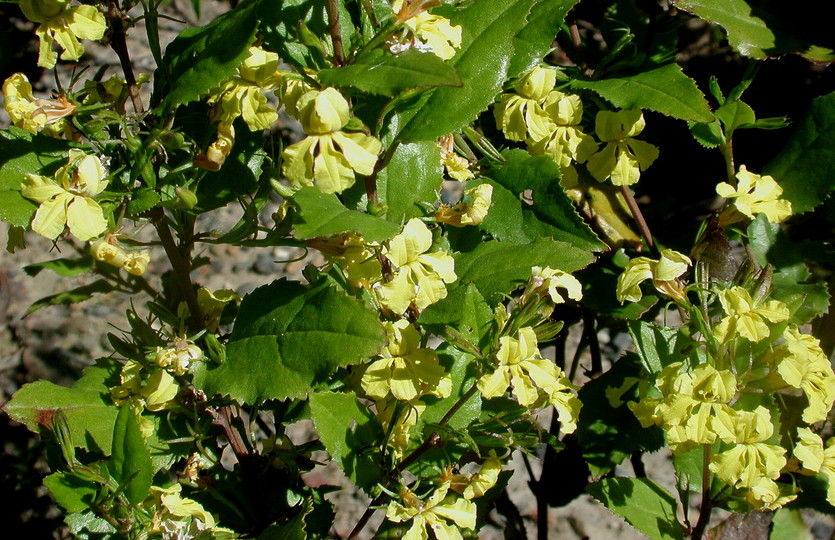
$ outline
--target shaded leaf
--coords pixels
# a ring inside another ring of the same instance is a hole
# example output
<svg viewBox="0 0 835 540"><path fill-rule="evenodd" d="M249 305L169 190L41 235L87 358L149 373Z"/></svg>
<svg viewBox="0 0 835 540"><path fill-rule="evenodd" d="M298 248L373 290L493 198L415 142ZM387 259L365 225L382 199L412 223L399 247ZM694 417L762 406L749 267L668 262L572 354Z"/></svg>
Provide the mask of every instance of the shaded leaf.
<svg viewBox="0 0 835 540"><path fill-rule="evenodd" d="M28 265L23 268L24 272L30 276L35 276L44 270L50 270L63 277L75 277L92 269L93 263L93 257L86 255L81 257L56 259Z"/></svg>
<svg viewBox="0 0 835 540"><path fill-rule="evenodd" d="M310 394L310 409L313 422L323 444L333 459L357 486L367 491L380 480L382 472L379 466L379 456L373 450L378 446L384 435L381 427L375 416L369 411L368 407L361 405L354 393L342 393L324 392Z"/></svg>
<svg viewBox="0 0 835 540"><path fill-rule="evenodd" d="M99 486L92 482L83 480L70 473L56 472L44 478L43 485L49 489L50 493L57 503L65 509L67 513L77 513L93 508L96 496L99 490Z"/></svg>
<svg viewBox="0 0 835 540"><path fill-rule="evenodd" d="M565 16L579 0L537 0L532 8L527 23L513 39L514 53L508 69L508 76L514 77L526 72L532 68L551 52L555 39L564 22Z"/></svg>
<svg viewBox="0 0 835 540"><path fill-rule="evenodd" d="M804 4L785 3L779 0L723 0L719 2L712 0L673 0L676 6L693 13L705 20L718 23L727 31L730 44L743 55L761 59L796 52L803 53L811 59L818 61L835 61L833 40L830 25L821 18L818 5L814 3Z"/></svg>
<svg viewBox="0 0 835 540"><path fill-rule="evenodd" d="M712 122L714 118L706 99L693 80L684 74L679 66L673 63L633 75L607 78L598 80L575 80L571 82L572 88L592 90L620 109L646 109L679 119L700 122Z"/></svg>
<svg viewBox="0 0 835 540"><path fill-rule="evenodd" d="M424 216L424 211L417 203L424 202L432 204L436 201L443 181L443 169L440 159L440 148L434 140L399 145L385 168L381 170L377 177L377 188L380 201L387 207L386 219L400 225L413 217Z"/></svg>
<svg viewBox="0 0 835 540"><path fill-rule="evenodd" d="M789 200L792 204L793 214L799 214L812 210L828 198L835 189L835 92L814 99L803 117L796 123L790 140L778 155L767 164L763 173L774 177L783 189L782 198Z"/></svg>
<svg viewBox="0 0 835 540"><path fill-rule="evenodd" d="M355 299L323 283L308 289L297 283L283 279L258 288L243 299L227 348L227 361L210 369L203 365L195 371L195 386L210 394L223 394L246 404L256 404L271 399L303 398L319 384L323 383L339 367L355 363L378 353L386 342L385 333L376 314Z"/></svg>
<svg viewBox="0 0 835 540"><path fill-rule="evenodd" d="M99 279L88 285L81 286L71 290L42 298L32 304L28 310L29 314L49 305L72 304L79 303L87 300L97 293L107 293L113 291L114 287L107 281L103 279Z"/></svg>
<svg viewBox="0 0 835 540"><path fill-rule="evenodd" d="M676 516L677 501L666 489L648 479L642 478L606 478L588 486L588 492L610 510L622 517L635 528L653 540L676 540L685 538L684 530L678 522Z"/></svg>

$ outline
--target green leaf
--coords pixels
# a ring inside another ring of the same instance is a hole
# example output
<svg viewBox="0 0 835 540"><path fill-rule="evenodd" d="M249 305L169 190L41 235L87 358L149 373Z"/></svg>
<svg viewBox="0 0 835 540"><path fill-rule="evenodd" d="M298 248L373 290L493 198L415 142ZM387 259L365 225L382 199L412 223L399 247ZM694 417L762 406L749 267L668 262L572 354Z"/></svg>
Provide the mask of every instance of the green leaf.
<svg viewBox="0 0 835 540"><path fill-rule="evenodd" d="M701 145L706 148L715 148L725 141L720 122L717 120L709 123L688 122L688 126L694 139Z"/></svg>
<svg viewBox="0 0 835 540"><path fill-rule="evenodd" d="M474 0L461 9L438 9L437 13L449 17L452 24L462 26L462 46L450 61L464 84L460 87L440 87L429 92L419 103L416 109L401 113L405 121L400 122L399 138L406 142L434 140L459 130L470 123L492 103L507 78L509 64L514 54L513 38L525 25L534 0L507 0L499 3L494 0Z"/></svg>
<svg viewBox="0 0 835 540"><path fill-rule="evenodd" d="M744 126L756 123L756 117L752 108L743 102L738 100L726 102L718 109L714 113L717 119L721 121L725 128L725 137L730 138L735 130Z"/></svg>
<svg viewBox="0 0 835 540"><path fill-rule="evenodd" d="M197 189L198 201L198 209L204 211L213 210L224 206L228 203L248 194L256 190L262 171L262 167L266 158L266 153L263 149L264 139L262 131L250 131L244 121L239 119L235 122L236 134L235 143L230 154L219 171L213 172L208 172L200 182Z"/></svg>
<svg viewBox="0 0 835 540"><path fill-rule="evenodd" d="M271 399L303 398L319 384L324 383L338 367L356 363L378 353L386 343L385 333L376 313L346 294L322 283L308 289L297 283L282 279L257 289L244 298L228 344L226 361L212 369L202 366L195 372L195 385L210 395L217 394L227 395L243 403L256 404Z"/></svg>
<svg viewBox="0 0 835 540"><path fill-rule="evenodd" d="M651 374L655 375L665 367L675 362L682 361L687 357L682 353L681 349L692 342L679 331L670 328L660 327L654 324L642 321L630 321L628 325L630 335L645 369Z"/></svg>
<svg viewBox="0 0 835 540"><path fill-rule="evenodd" d="M80 303L89 299L96 293L107 293L113 291L114 287L107 281L103 279L99 279L88 285L81 286L71 290L42 298L32 304L28 310L30 314L44 307L51 305L71 304Z"/></svg>
<svg viewBox="0 0 835 540"><path fill-rule="evenodd" d="M610 510L619 515L639 531L653 540L683 540L685 536L684 530L678 522L676 516L677 500L665 489L647 478L606 478L588 486L588 492Z"/></svg>
<svg viewBox="0 0 835 540"><path fill-rule="evenodd" d="M310 394L310 405L311 417L322 442L333 459L357 486L367 491L381 479L382 472L379 466L379 457L373 450L378 446L384 435L381 427L375 416L370 412L367 406L361 405L354 393L340 393L324 392Z"/></svg>
<svg viewBox="0 0 835 540"><path fill-rule="evenodd" d="M385 168L381 170L377 177L377 188L380 201L387 207L386 219L399 225L414 217L424 216L424 210L416 203L423 202L435 204L443 181L443 169L440 159L440 148L434 140L399 145L394 152L392 158Z"/></svg>
<svg viewBox="0 0 835 540"><path fill-rule="evenodd" d="M782 197L792 202L792 210L795 215L812 210L828 198L835 187L835 92L814 99L805 114L796 124L790 140L778 155L768 163L763 172L774 177L784 191Z"/></svg>
<svg viewBox="0 0 835 540"><path fill-rule="evenodd" d="M446 86L461 86L462 83L453 66L432 53L411 49L395 55L386 54L379 50L360 58L348 65L335 69L326 69L318 72L318 78L325 85L339 87L352 87L364 92L392 97L406 89Z"/></svg>
<svg viewBox="0 0 835 540"><path fill-rule="evenodd" d="M500 167L487 172L488 176L505 189L494 189L495 208L491 209L481 227L499 240L529 243L540 237L548 237L569 243L576 247L593 251L600 251L607 248L578 214L575 207L560 185L560 167L548 156L532 156L521 148L502 153L506 160ZM529 192L532 204L523 203L520 197L525 192Z"/></svg>
<svg viewBox="0 0 835 540"><path fill-rule="evenodd" d="M86 255L81 257L56 259L28 265L23 268L24 272L28 275L34 277L44 270L50 270L63 277L75 277L91 270L93 266L93 257Z"/></svg>
<svg viewBox="0 0 835 540"><path fill-rule="evenodd" d="M778 1L742 0L675 0L675 6L693 13L702 19L720 24L727 31L730 44L743 55L761 59L796 52L805 53L810 59L818 61L834 61L830 24L824 20L820 20L821 16L818 5L814 3L803 3L797 4Z"/></svg>
<svg viewBox="0 0 835 540"><path fill-rule="evenodd" d="M509 77L514 77L526 72L532 68L551 52L556 37L563 25L566 14L579 0L537 0L532 9L528 18L528 22L513 39L514 52L508 71Z"/></svg>
<svg viewBox="0 0 835 540"><path fill-rule="evenodd" d="M38 432L40 428L49 426L57 410L62 410L66 416L71 436L75 446L91 451L99 450L106 455L110 454L114 426L118 410L113 404L108 389L116 381L108 382L114 375L112 368L94 366L86 369L83 376L70 388L60 386L47 381L39 381L25 385L17 391L3 409L11 418L26 425L32 432Z"/></svg>
<svg viewBox="0 0 835 540"><path fill-rule="evenodd" d="M579 416L577 436L583 455L594 476L600 476L613 470L618 465L637 451L653 452L665 446L663 431L655 425L644 429L625 402L630 400L635 401L638 396L638 379L641 375L641 365L634 354L629 354L616 361L611 369L599 377L588 382L580 389L578 396L583 405ZM631 386L618 397L614 395L626 386Z"/></svg>
<svg viewBox="0 0 835 540"><path fill-rule="evenodd" d="M623 109L643 109L655 111L679 119L700 122L712 122L714 118L706 99L693 80L686 76L678 65L673 63L633 75L616 77L598 80L575 80L571 82L572 88L592 90L617 107Z"/></svg>
<svg viewBox="0 0 835 540"><path fill-rule="evenodd" d="M305 239L331 235L351 231L355 231L363 235L365 240L371 242L382 242L394 236L400 232L400 227L396 224L374 216L354 210L350 210L343 206L336 195L322 193L317 187L303 187L293 195L292 200L299 206L299 220L295 224L296 238Z"/></svg>
<svg viewBox="0 0 835 540"><path fill-rule="evenodd" d="M118 483L127 500L133 504L140 504L147 497L152 481L152 470L151 457L139 427L137 419L132 406L126 405L121 407L117 416L113 433L112 452L108 467L111 475Z"/></svg>
<svg viewBox="0 0 835 540"><path fill-rule="evenodd" d="M455 255L455 270L459 278L455 283L458 288L472 282L489 303L494 304L501 299L503 294L508 294L528 280L533 266L549 267L571 273L592 263L595 258L591 252L573 246L567 243L543 238L528 244L513 244L494 241L484 242L471 251Z"/></svg>
<svg viewBox="0 0 835 540"><path fill-rule="evenodd" d="M38 206L20 195L21 184L26 173L38 174L49 176L64 162L65 164L70 146L67 142L39 134L35 135L16 127L11 127L7 130L0 130L0 220L15 226L27 228Z"/></svg>
<svg viewBox="0 0 835 540"><path fill-rule="evenodd" d="M99 486L92 482L80 479L72 473L56 472L46 477L43 482L44 486L48 488L50 493L57 503L65 509L67 513L77 513L94 508L95 499L99 490Z"/></svg>
<svg viewBox="0 0 835 540"><path fill-rule="evenodd" d="M238 67L248 55L248 50L255 40L261 0L250 0L240 4L237 8L221 15L205 26L185 29L166 49L162 65L158 68L162 75L155 78L154 98L161 103L156 112L161 116L167 116L179 106L199 99L234 75Z"/></svg>
<svg viewBox="0 0 835 540"><path fill-rule="evenodd" d="M421 326L438 335L443 335L445 327L450 326L477 346L484 346L483 339L490 329L493 321L493 312L473 283L464 287L459 287L452 290L447 297L427 307L420 315L418 322Z"/></svg>
<svg viewBox="0 0 835 540"><path fill-rule="evenodd" d="M782 540L786 539L799 540L812 540L813 537L800 512L797 510L785 508L780 508L774 513L772 521L771 531L769 535L769 540Z"/></svg>

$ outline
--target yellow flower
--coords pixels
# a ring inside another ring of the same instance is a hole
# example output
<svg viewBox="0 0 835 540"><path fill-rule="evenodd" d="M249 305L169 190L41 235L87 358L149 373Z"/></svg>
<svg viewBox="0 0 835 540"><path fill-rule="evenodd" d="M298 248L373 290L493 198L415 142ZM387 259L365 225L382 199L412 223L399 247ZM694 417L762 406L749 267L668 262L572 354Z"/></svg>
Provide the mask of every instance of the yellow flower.
<svg viewBox="0 0 835 540"><path fill-rule="evenodd" d="M173 404L175 398L179 392L179 385L172 375L163 369L157 369L151 375L140 391L140 395L144 398L145 408L151 411L157 411L165 409L169 407Z"/></svg>
<svg viewBox="0 0 835 540"><path fill-rule="evenodd" d="M763 477L753 486L749 489L746 499L755 509L766 511L766 510L773 511L794 500L797 496L797 490L793 486L789 486L785 484L779 484L772 480Z"/></svg>
<svg viewBox="0 0 835 540"><path fill-rule="evenodd" d="M452 58L456 53L455 49L461 47L462 37L462 31L459 25L452 26L448 18L428 13L426 2L394 0L391 7L397 14L397 21L401 23L405 22L406 26L423 42L423 46L437 56L445 60Z"/></svg>
<svg viewBox="0 0 835 540"><path fill-rule="evenodd" d="M361 235L355 232L350 232L328 237L321 237L308 240L307 244L323 253L330 261L339 263L340 267L346 278L352 285L362 288L371 289L373 283L381 279L382 268L376 253L372 248L375 244L367 245Z"/></svg>
<svg viewBox="0 0 835 540"><path fill-rule="evenodd" d="M597 145L591 136L581 131L577 126L582 119L583 106L579 96L566 94L553 90L548 95L543 104L543 109L548 121L545 127L545 133L538 137L533 136L528 142L530 152L534 155L546 155L550 157L570 175L568 168L573 161L583 164L597 149Z"/></svg>
<svg viewBox="0 0 835 540"><path fill-rule="evenodd" d="M782 469L786 464L785 449L780 446L763 443L773 435L773 426L769 412L765 407L760 406L753 412L741 411L736 414L733 425L729 426L735 435L732 447L714 456L711 460L709 468L719 479L731 486L747 488L756 487L762 478L776 480L780 475Z"/></svg>
<svg viewBox="0 0 835 540"><path fill-rule="evenodd" d="M78 39L100 40L107 29L105 16L94 6L86 5L70 7L70 0L20 0L20 7L25 16L33 22L41 23L35 32L40 41L38 66L50 69L56 65L58 55L52 49L53 43L57 42L63 50L61 56L62 60L77 61L84 53L84 48Z"/></svg>
<svg viewBox="0 0 835 540"><path fill-rule="evenodd" d="M602 182L611 177L614 185L630 185L637 182L641 171L650 166L658 158L658 148L648 143L633 138L646 127L641 109L614 111L599 111L596 117L596 131L600 140L607 143L603 149L589 158L587 166L593 177Z"/></svg>
<svg viewBox="0 0 835 540"><path fill-rule="evenodd" d="M396 314L402 314L412 303L419 311L447 296L446 284L455 281L454 262L453 258L445 252L427 253L432 243L432 234L424 223L419 218L413 218L405 225L402 233L391 239L383 252L397 271L392 281L379 285L375 289L382 305Z"/></svg>
<svg viewBox="0 0 835 540"><path fill-rule="evenodd" d="M809 402L802 415L803 420L809 424L825 420L835 400L835 376L829 360L821 348L817 339L810 335L801 333L796 327L789 327L783 334L785 341L775 349L771 356L781 378L791 387L802 389Z"/></svg>
<svg viewBox="0 0 835 540"><path fill-rule="evenodd" d="M799 459L807 472L822 473L826 478L828 483L827 500L830 504L835 505L835 438L829 438L825 446L821 437L807 428L798 428L798 441L794 450L794 456Z"/></svg>
<svg viewBox="0 0 835 540"><path fill-rule="evenodd" d="M465 158L459 155L454 150L452 135L442 137L439 141L439 145L441 150L441 164L444 166L448 176L454 179L462 182L474 178L474 174L470 168L470 162Z"/></svg>
<svg viewBox="0 0 835 540"><path fill-rule="evenodd" d="M632 408L638 418L651 419L662 426L667 432L667 442L675 455L701 444L712 444L717 437L727 442L732 441L736 436L732 429L737 413L727 405L735 395L737 390L736 378L733 373L727 370L717 370L712 366L705 364L696 367L689 373L680 371L685 366L680 362L676 362L663 370L658 376L657 385L664 396L660 400L649 398L647 405L656 407L651 411Z"/></svg>
<svg viewBox="0 0 835 540"><path fill-rule="evenodd" d="M88 155L77 149L69 149L69 164L58 169L54 180L43 176L27 173L22 184L21 195L40 204L32 223L32 229L39 234L54 240L63 232L65 225L69 227L70 232L80 240L85 241L101 235L108 227L100 205L92 198L105 190L107 173L98 156Z"/></svg>
<svg viewBox="0 0 835 540"><path fill-rule="evenodd" d="M217 139L211 143L206 152L197 156L194 161L195 166L212 171L217 171L220 169L233 148L235 137L235 131L233 125L229 124L219 124L217 130Z"/></svg>
<svg viewBox="0 0 835 540"><path fill-rule="evenodd" d="M783 191L782 189L771 176L762 176L749 172L743 164L736 175L737 181L736 188L727 183L723 182L717 185L716 190L719 195L726 199L733 199L732 208L722 212L720 216L720 224L725 225L731 224L742 220L742 214L753 220L756 214L764 214L771 223L780 223L792 214L791 202L779 198Z"/></svg>
<svg viewBox="0 0 835 540"><path fill-rule="evenodd" d="M451 377L440 364L437 355L434 350L419 347L421 336L417 329L404 319L394 322L385 322L384 326L388 336L388 344L382 353L382 358L369 364L362 377L361 384L366 394L372 398L379 400L387 397L390 392L397 400L410 401L427 394L443 398L451 393Z"/></svg>
<svg viewBox="0 0 835 540"><path fill-rule="evenodd" d="M460 540L462 536L458 527L471 530L475 528L477 510L475 504L469 500L448 495L450 485L446 483L440 486L425 500L421 500L411 491L404 488L400 495L400 500L392 501L386 509L386 518L396 523L412 520L412 527L402 536L403 540L428 540L427 526L431 529L438 540Z"/></svg>
<svg viewBox="0 0 835 540"><path fill-rule="evenodd" d="M150 259L149 254L135 252L127 253L117 244L115 238L111 236L106 238L101 238L92 243L90 249L91 254L95 259L119 268L124 267L130 274L138 276L144 274Z"/></svg>
<svg viewBox="0 0 835 540"><path fill-rule="evenodd" d="M228 303L242 300L232 289L221 289L213 292L202 286L197 292L197 301L204 318L204 326L208 331L212 332L216 330L219 324L222 313Z"/></svg>
<svg viewBox="0 0 835 540"><path fill-rule="evenodd" d="M496 357L498 364L493 372L483 375L477 382L478 388L484 397L488 399L503 395L510 385L512 392L522 406L532 405L539 396L539 389L545 391L549 396L560 391L565 386L561 380L561 372L557 366L549 360L542 358L539 352L535 330L529 326L519 330L518 339L507 336L500 337L498 350Z"/></svg>
<svg viewBox="0 0 835 540"><path fill-rule="evenodd" d="M532 269L532 275L528 282L520 302L525 303L535 296L546 297L550 299L553 304L565 303L566 297L576 301L582 299L582 285L574 276L561 270L548 267L542 268L535 265Z"/></svg>
<svg viewBox="0 0 835 540"><path fill-rule="evenodd" d="M469 225L477 225L481 223L486 216L492 203L493 186L485 183L465 191L461 202L453 206L443 205L434 214L436 221L458 227L463 227Z"/></svg>
<svg viewBox="0 0 835 540"><path fill-rule="evenodd" d="M721 304L726 315L713 329L715 338L721 343L725 343L737 335L753 342L760 342L771 334L765 320L776 323L788 320L790 315L788 307L783 303L775 300L763 302L764 297L759 297L755 300L751 298L750 293L742 287L737 286L722 291L718 294Z"/></svg>
<svg viewBox="0 0 835 540"><path fill-rule="evenodd" d="M692 262L687 256L673 250L667 249L661 251L661 257L656 261L643 256L631 259L618 279L616 292L618 300L622 303L626 301L637 302L643 297L639 284L648 279L652 280L653 284L658 291L676 300L681 300L685 298L683 287L678 278L682 276Z"/></svg>
<svg viewBox="0 0 835 540"><path fill-rule="evenodd" d="M341 131L350 119L349 105L343 96L334 88L328 88L322 91L314 90L301 95L296 104L302 126L308 137L287 147L283 153L282 173L296 187L315 185L324 193L340 193L355 183L355 174L372 175L382 144L377 138L361 133L348 133Z"/></svg>
<svg viewBox="0 0 835 540"><path fill-rule="evenodd" d="M537 66L514 85L515 94L503 94L493 110L497 125L503 132L508 139L518 141L529 139L533 142L537 142L548 136L552 129L552 123L542 106L556 82L556 70Z"/></svg>
<svg viewBox="0 0 835 540"><path fill-rule="evenodd" d="M216 521L212 514L206 510L202 505L193 499L182 497L181 492L182 488L180 484L175 484L167 488L152 486L151 491L154 498L150 500L154 506L154 516L152 522L153 532L176 532L167 530L170 526L176 527L180 533L191 532L198 532L216 528ZM190 527L185 521L193 520L197 522ZM170 522L180 522L175 524Z"/></svg>
<svg viewBox="0 0 835 540"><path fill-rule="evenodd" d="M28 79L23 73L15 73L4 81L3 92L5 99L4 106L13 124L18 127L34 134L51 124L59 123L62 119L75 113L76 107L63 97L55 99L35 99ZM54 137L58 137L62 134L61 125L45 130L45 133Z"/></svg>
<svg viewBox="0 0 835 540"><path fill-rule="evenodd" d="M203 359L204 355L203 351L194 342L184 339L179 339L174 342L173 347L166 348L158 347L155 354L154 360L158 366L181 376L188 372L193 363Z"/></svg>

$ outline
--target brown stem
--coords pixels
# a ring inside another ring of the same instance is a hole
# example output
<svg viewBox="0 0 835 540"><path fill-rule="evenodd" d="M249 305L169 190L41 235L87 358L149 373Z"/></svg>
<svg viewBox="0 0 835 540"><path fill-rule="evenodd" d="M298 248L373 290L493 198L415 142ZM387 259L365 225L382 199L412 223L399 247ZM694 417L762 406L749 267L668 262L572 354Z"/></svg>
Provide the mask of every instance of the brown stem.
<svg viewBox="0 0 835 540"><path fill-rule="evenodd" d="M591 72L588 66L583 48L582 40L579 32L579 28L574 20L569 25L569 30L574 50L574 59L583 76L589 77Z"/></svg>
<svg viewBox="0 0 835 540"><path fill-rule="evenodd" d="M119 57L120 63L124 73L128 92L134 109L136 113L140 114L144 112L144 107L140 98L139 89L133 69L126 40L126 34L125 15L114 1L111 5L106 15L110 22L111 34L110 46Z"/></svg>
<svg viewBox="0 0 835 540"><path fill-rule="evenodd" d="M338 0L327 0L326 4L328 19L328 27L332 40L334 55L334 63L338 66L342 66L345 62L345 58L342 40L339 25L339 17Z"/></svg>
<svg viewBox="0 0 835 540"><path fill-rule="evenodd" d="M702 540L706 528L709 522L712 506L712 501L710 496L711 476L709 468L711 457L711 445L705 444L703 447L703 463L702 486L702 500L700 506L700 514L697 522L693 529L691 536L691 540Z"/></svg>
<svg viewBox="0 0 835 540"><path fill-rule="evenodd" d="M628 186L621 186L621 191L634 218L639 228L642 237L647 245L654 254L658 255L656 246L654 243L653 237L648 225L637 203L631 190Z"/></svg>
<svg viewBox="0 0 835 540"><path fill-rule="evenodd" d="M202 311L199 306L196 293L190 278L191 261L188 255L190 248L184 249L178 246L173 237L164 210L159 206L151 210L152 223L156 229L162 245L171 264L176 279L190 313L189 326L194 331L202 330L204 326Z"/></svg>
<svg viewBox="0 0 835 540"><path fill-rule="evenodd" d="M235 455L239 460L243 457L249 455L249 450L237 429L232 424L232 419L231 406L222 406L218 412L212 412L213 419L212 424L221 427L225 434Z"/></svg>

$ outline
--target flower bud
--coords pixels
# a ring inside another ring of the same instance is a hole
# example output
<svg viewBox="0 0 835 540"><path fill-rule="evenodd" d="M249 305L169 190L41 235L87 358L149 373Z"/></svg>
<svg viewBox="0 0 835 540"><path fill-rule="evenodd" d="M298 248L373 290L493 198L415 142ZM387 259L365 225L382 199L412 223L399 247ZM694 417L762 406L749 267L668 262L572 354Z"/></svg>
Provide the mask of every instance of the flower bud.
<svg viewBox="0 0 835 540"><path fill-rule="evenodd" d="M69 5L70 0L21 0L19 5L26 18L33 22L44 22L49 18L59 14Z"/></svg>
<svg viewBox="0 0 835 540"><path fill-rule="evenodd" d="M127 272L135 276L140 276L144 274L147 269L150 259L149 255L146 253L130 253L127 257L124 267Z"/></svg>
<svg viewBox="0 0 835 540"><path fill-rule="evenodd" d="M350 118L350 109L347 101L335 88L327 88L322 91L313 90L302 95L299 99L297 105L299 113L299 119L306 133L315 135L331 133L339 130L347 124Z"/></svg>
<svg viewBox="0 0 835 540"><path fill-rule="evenodd" d="M176 196L175 206L180 209L189 210L193 208L197 205L198 201L196 194L188 188L178 186L174 188Z"/></svg>
<svg viewBox="0 0 835 540"><path fill-rule="evenodd" d="M110 243L105 238L101 238L92 243L90 249L91 255L97 260L111 265L116 267L120 267L124 266L128 258L127 254L119 247Z"/></svg>

